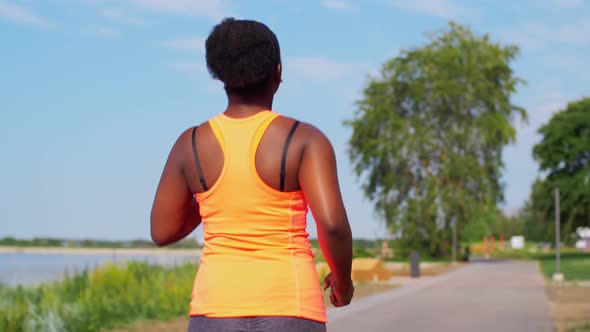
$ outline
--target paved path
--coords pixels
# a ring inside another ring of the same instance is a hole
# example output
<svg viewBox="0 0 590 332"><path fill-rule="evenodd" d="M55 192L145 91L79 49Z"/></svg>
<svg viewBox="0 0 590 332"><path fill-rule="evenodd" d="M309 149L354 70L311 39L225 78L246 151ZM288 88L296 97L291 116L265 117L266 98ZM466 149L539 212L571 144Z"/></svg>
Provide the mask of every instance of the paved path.
<svg viewBox="0 0 590 332"><path fill-rule="evenodd" d="M529 262L504 262L474 263L441 276L416 279L401 288L359 300L346 307L328 310L328 332L412 332L416 331L457 332L468 331L489 332L542 332L554 330L543 282L535 263Z"/></svg>

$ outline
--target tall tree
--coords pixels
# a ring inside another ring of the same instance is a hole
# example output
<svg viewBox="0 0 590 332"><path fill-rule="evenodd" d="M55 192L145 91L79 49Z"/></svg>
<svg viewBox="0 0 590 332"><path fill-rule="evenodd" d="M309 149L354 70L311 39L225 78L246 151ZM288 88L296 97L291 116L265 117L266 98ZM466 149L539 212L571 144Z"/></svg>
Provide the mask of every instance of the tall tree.
<svg viewBox="0 0 590 332"><path fill-rule="evenodd" d="M538 179L533 186L531 196L531 209L537 212L536 224L538 228L550 230L549 235L553 234L551 225L555 216L554 207L554 186L559 186L560 190L561 220L564 237L575 231L577 227L590 225L590 98L585 98L568 104L566 109L554 114L550 121L539 129L542 139L533 149L533 157L539 162L541 170L547 173L543 179Z"/></svg>
<svg viewBox="0 0 590 332"><path fill-rule="evenodd" d="M509 64L518 54L518 46L493 43L488 35L478 36L466 27L451 22L448 28L430 35L426 45L401 52L399 56L385 63L379 77L370 78L353 119L345 123L352 128L349 155L356 172L362 182L365 195L375 203L375 208L384 218L391 233L400 236L405 247L425 251L434 256L441 256L450 254L451 228L454 224L459 230L472 220L492 211L503 198L503 188L500 182L503 147L515 139L516 131L512 124L515 117L527 118L525 110L511 103L511 97L521 80L515 77Z"/></svg>

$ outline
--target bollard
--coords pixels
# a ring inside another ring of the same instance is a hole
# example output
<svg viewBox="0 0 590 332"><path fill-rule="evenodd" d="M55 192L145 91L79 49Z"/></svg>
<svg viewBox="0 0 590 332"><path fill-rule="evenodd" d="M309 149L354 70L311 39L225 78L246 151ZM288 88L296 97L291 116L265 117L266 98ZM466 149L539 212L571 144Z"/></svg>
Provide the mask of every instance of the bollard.
<svg viewBox="0 0 590 332"><path fill-rule="evenodd" d="M416 278L420 277L420 259L419 254L417 251L413 251L410 255L411 267L411 276L412 278Z"/></svg>

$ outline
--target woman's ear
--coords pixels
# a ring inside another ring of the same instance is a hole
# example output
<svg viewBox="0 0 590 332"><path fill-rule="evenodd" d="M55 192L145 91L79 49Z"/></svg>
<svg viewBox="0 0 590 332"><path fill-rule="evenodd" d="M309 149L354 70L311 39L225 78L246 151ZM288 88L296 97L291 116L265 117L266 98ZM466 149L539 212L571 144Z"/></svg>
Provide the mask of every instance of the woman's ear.
<svg viewBox="0 0 590 332"><path fill-rule="evenodd" d="M280 62L277 66L276 74L275 75L275 81L278 83L282 83L282 65Z"/></svg>

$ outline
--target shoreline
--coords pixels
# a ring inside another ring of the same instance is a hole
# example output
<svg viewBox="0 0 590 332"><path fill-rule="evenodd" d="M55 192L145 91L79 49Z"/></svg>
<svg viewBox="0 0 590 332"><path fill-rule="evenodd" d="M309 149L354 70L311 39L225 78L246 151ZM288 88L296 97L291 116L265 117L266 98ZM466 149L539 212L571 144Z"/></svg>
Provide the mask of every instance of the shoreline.
<svg viewBox="0 0 590 332"><path fill-rule="evenodd" d="M8 246L0 246L0 254L12 254L16 253L35 254L42 254L53 255L57 254L66 255L124 255L157 256L196 256L201 255L203 249L180 249L158 248L79 248L57 247L30 247Z"/></svg>

